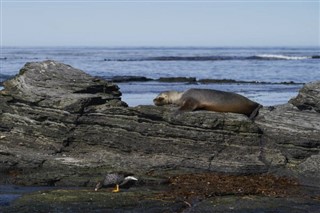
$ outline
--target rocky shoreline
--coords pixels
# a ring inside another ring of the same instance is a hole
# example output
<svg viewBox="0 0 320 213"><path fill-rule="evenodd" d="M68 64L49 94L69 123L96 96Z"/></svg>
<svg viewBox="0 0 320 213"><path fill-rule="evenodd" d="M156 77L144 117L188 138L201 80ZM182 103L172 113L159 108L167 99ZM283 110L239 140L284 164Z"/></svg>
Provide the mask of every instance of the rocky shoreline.
<svg viewBox="0 0 320 213"><path fill-rule="evenodd" d="M288 180L293 179L301 186L317 186L320 179L320 101L320 81L305 85L296 98L291 99L289 104L261 109L259 115L253 123L244 115L229 113L218 113L201 111L176 114L174 108L149 106L128 107L121 99L120 88L115 84L102 79L90 76L82 71L61 63L50 61L27 63L13 79L4 82L4 90L0 91L0 184L91 187L108 171L129 171L135 173L142 180L138 185L139 191L149 191L156 185L161 185L161 191L167 191L169 177L206 173L241 176L270 174L276 177L285 176ZM144 210L152 210L151 206L157 206L159 211L189 208L191 213L194 206L189 201L175 202L176 198L166 201L153 201L158 195L141 195L130 208L142 201ZM318 196L307 196L302 199L290 196L292 203L285 207L305 205L311 202L310 211L320 205ZM124 193L113 195L108 193L100 196L109 196L117 200L131 195ZM84 194L90 194L92 190L87 190L72 202L79 202ZM24 197L8 208L13 209L22 204ZM50 192L47 194L63 193L67 195L74 192L67 191ZM247 194L232 194L235 200ZM258 195L256 201L261 203L262 195ZM70 200L63 204L72 205ZM167 210L163 202L168 203ZM208 204L207 209L214 208Z"/></svg>

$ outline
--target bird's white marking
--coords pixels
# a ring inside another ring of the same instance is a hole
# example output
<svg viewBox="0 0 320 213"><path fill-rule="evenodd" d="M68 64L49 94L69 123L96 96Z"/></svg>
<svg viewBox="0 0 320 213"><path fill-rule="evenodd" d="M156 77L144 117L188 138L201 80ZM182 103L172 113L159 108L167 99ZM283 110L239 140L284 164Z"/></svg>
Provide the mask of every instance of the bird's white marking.
<svg viewBox="0 0 320 213"><path fill-rule="evenodd" d="M127 176L126 178L125 176L125 180L133 180L138 181L138 179L133 176Z"/></svg>

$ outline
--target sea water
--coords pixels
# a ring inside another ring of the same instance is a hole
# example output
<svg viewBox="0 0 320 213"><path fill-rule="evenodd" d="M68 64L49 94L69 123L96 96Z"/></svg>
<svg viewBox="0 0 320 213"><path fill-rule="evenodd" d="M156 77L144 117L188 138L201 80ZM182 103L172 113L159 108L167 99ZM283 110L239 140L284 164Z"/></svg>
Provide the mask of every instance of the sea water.
<svg viewBox="0 0 320 213"><path fill-rule="evenodd" d="M157 79L161 77L193 77L197 79L233 79L239 83L202 84L198 83L171 83L154 81L140 82L128 82L118 83L122 94L122 99L131 106L143 104L152 104L152 100L159 92L170 90L177 90L181 91L191 88L205 88L216 89L240 93L264 105L270 105L283 104L296 95L304 83L320 80L320 51L318 47L233 47L106 47L2 47L0 59L0 82L16 75L26 62L49 60L56 60L80 69L91 75L111 79L116 76L142 76L153 79ZM265 82L264 84L252 82ZM252 83L243 83L245 81Z"/></svg>

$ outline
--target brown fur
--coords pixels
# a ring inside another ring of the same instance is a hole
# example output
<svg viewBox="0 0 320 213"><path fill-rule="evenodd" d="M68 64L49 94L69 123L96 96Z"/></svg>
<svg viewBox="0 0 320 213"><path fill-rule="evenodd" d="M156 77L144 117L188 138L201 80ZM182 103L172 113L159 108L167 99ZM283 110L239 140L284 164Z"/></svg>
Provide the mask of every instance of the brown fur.
<svg viewBox="0 0 320 213"><path fill-rule="evenodd" d="M235 93L216 90L202 89L190 89L182 93L182 92L171 91L160 93L154 100L155 105L160 106L162 105L173 104L180 106L179 110L185 111L204 110L220 112L230 112L244 114L251 118L253 118L257 115L258 111L262 106L259 104L241 95Z"/></svg>

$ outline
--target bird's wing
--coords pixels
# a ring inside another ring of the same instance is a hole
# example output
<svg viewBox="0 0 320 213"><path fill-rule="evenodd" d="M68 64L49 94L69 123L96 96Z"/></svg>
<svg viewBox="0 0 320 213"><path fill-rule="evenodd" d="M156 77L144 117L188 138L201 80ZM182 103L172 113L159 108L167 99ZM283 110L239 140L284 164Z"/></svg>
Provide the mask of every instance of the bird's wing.
<svg viewBox="0 0 320 213"><path fill-rule="evenodd" d="M128 176L124 178L124 181L119 185L124 185L130 181L132 180L137 181L139 180L135 177L133 176Z"/></svg>

